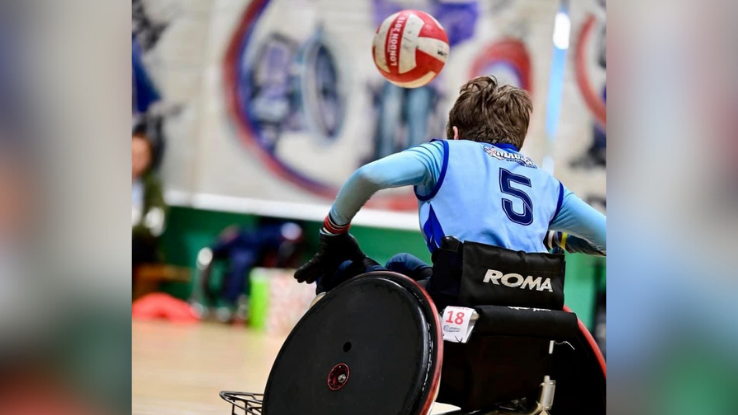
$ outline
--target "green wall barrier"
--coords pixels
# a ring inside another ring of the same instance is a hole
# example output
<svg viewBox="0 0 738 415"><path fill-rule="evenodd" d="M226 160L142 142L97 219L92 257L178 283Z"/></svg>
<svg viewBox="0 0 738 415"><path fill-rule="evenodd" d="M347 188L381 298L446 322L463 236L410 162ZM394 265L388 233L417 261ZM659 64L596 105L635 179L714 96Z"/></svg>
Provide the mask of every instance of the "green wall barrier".
<svg viewBox="0 0 738 415"><path fill-rule="evenodd" d="M168 263L191 268L193 279L190 284L166 283L162 286L163 290L179 298L186 299L190 296L195 279L198 275L196 261L199 250L210 245L225 228L232 225L247 226L256 226L259 217L249 215L201 210L181 207L171 207L166 230L162 237L162 248ZM576 255L567 255L567 266L565 290L566 301L569 306L589 328L593 325L596 293L604 279L604 259ZM351 233L357 238L366 254L381 263L385 262L392 256L400 252L406 252L430 263L430 255L419 231L394 230L359 226L352 226ZM322 223L318 222L302 222L307 238L307 252L315 252L318 240L317 235Z"/></svg>

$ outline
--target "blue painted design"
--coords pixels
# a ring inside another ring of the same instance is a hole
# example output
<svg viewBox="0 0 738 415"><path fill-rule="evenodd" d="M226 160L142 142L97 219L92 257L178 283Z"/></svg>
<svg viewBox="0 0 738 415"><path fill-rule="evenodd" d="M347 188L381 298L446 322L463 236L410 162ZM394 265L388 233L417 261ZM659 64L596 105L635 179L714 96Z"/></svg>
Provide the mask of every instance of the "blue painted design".
<svg viewBox="0 0 738 415"><path fill-rule="evenodd" d="M593 147L599 150L606 150L606 129L598 122L594 122L594 142ZM602 98L604 103L606 101L606 85L603 89Z"/></svg>
<svg viewBox="0 0 738 415"><path fill-rule="evenodd" d="M440 2L436 3L431 14L436 18L447 33L449 43L452 47L461 43L474 37L476 25L479 15L479 4L476 0L466 2L456 2L452 3Z"/></svg>
<svg viewBox="0 0 738 415"><path fill-rule="evenodd" d="M443 119L447 115L442 115L439 106L439 100L440 92L438 86L433 84L413 89L402 88L385 81L378 87L370 87L377 119L374 125L374 149L372 157L367 162L382 158L416 145L427 142L427 136L438 136L445 131L445 124L428 121L435 119Z"/></svg>
<svg viewBox="0 0 738 415"><path fill-rule="evenodd" d="M274 167L283 172L301 186L314 191L322 193L332 191L331 187L311 178L307 177L275 156L274 151L274 144L264 139L262 127L254 105L250 102L256 88L252 83L255 68L246 65L246 55L250 47L256 46L251 41L259 21L271 0L263 0L257 5L258 9L252 20L242 23L248 25L248 28L239 42L238 53L235 61L230 61L225 64L236 66L236 85L228 85L237 91L238 111L242 117L247 123L252 132L250 138L266 153ZM295 54L296 45L288 39L278 36L272 36L274 50L269 51L266 57L273 64L275 59L279 59L281 54ZM289 84L283 83L275 86L273 90L269 92L272 98L282 90L289 88Z"/></svg>
<svg viewBox="0 0 738 415"><path fill-rule="evenodd" d="M132 40L132 64L133 86L133 111L134 115L146 113L151 105L161 99L161 96L149 74L145 67L143 60L143 51L134 37Z"/></svg>

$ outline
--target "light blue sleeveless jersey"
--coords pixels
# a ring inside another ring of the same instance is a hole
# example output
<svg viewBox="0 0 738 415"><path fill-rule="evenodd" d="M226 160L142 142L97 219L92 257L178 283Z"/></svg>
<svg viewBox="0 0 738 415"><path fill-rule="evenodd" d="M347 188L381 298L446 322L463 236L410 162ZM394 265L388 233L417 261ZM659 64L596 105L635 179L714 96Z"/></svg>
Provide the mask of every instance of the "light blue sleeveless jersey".
<svg viewBox="0 0 738 415"><path fill-rule="evenodd" d="M419 203L420 226L431 252L437 248L444 236L453 236L462 241L472 241L527 252L547 252L543 242L550 223L561 207L564 189L561 183L551 175L541 170L527 157L519 153L510 145L495 145L464 140L443 140L444 158L440 176L431 192L426 196L416 193Z"/></svg>

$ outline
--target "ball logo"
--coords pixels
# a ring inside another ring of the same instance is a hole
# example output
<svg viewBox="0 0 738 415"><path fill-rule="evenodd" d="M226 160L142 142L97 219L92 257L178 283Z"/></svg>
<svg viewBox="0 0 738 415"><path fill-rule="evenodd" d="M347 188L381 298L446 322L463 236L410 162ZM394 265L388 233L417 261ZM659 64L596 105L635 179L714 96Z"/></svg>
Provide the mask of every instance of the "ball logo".
<svg viewBox="0 0 738 415"><path fill-rule="evenodd" d="M488 269L483 281L485 283L492 283L496 285L503 285L511 288L515 288L540 291L546 290L553 293L550 278L543 279L542 277L535 278L531 276L524 277L520 274L514 273L504 274L501 272L496 270Z"/></svg>
<svg viewBox="0 0 738 415"><path fill-rule="evenodd" d="M389 45L388 47L390 60L392 66L397 66L397 51L398 39L401 33L403 25L405 21L405 16L400 16L392 29L392 33L390 34Z"/></svg>

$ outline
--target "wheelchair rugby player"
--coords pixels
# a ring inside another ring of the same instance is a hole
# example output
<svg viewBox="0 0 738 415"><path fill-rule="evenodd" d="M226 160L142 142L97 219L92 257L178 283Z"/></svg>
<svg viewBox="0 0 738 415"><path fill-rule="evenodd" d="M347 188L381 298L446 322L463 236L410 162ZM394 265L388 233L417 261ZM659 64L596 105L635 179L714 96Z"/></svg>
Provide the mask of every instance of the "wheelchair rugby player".
<svg viewBox="0 0 738 415"><path fill-rule="evenodd" d="M520 152L528 129L533 104L526 90L507 85L499 85L494 77L478 77L464 84L448 118L447 139L429 142L373 162L358 169L341 188L320 232L319 252L294 273L299 282L318 283L318 297L284 344L271 371L264 395L223 392L220 396L248 413L321 415L328 414L417 415L430 413L434 401L461 407L458 413L555 414L605 414L605 361L590 334L564 304L564 250L602 256L606 255L606 218ZM419 207L420 226L433 260L429 265L410 255L401 253L382 265L366 256L348 232L352 218L377 190L413 185ZM461 341L444 341L443 326L454 321L453 310L466 310L465 324L473 325L473 331Z"/></svg>

